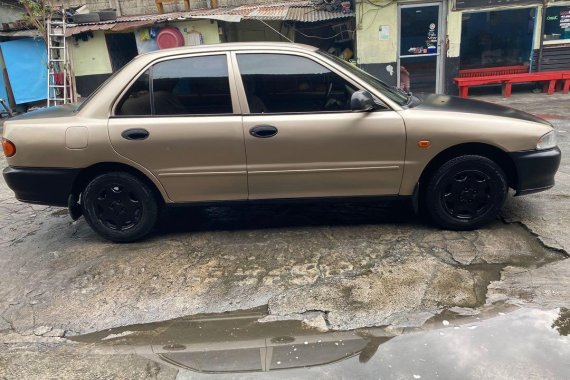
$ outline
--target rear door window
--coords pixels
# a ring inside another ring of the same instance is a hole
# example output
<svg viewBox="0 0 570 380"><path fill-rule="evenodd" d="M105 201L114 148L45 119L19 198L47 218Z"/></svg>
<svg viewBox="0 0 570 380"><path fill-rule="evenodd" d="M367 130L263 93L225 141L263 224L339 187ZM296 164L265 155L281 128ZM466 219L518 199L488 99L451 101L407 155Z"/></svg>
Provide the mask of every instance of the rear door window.
<svg viewBox="0 0 570 380"><path fill-rule="evenodd" d="M187 58L175 59L158 63L152 68L152 86L155 115L198 115L227 114L232 113L232 104L229 84L227 60L226 55L213 55Z"/></svg>
<svg viewBox="0 0 570 380"><path fill-rule="evenodd" d="M177 115L210 115L229 114L233 112L228 73L227 59L226 54L173 59L157 63L144 73L136 80L118 103L115 114L119 116L145 116L154 115L158 116Z"/></svg>
<svg viewBox="0 0 570 380"><path fill-rule="evenodd" d="M151 115L151 102L149 82L149 69L137 78L137 79L131 86L117 106L115 114L122 116L146 116Z"/></svg>

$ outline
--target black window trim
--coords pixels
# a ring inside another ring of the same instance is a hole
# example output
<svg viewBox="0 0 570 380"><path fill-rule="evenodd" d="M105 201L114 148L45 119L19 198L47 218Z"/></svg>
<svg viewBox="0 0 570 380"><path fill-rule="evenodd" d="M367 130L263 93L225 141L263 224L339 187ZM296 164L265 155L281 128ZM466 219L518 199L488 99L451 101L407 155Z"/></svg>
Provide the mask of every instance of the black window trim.
<svg viewBox="0 0 570 380"><path fill-rule="evenodd" d="M387 103L370 90L354 80L343 72L336 69L336 67L330 65L319 57L304 53L306 52L267 50L263 51L251 50L236 50L232 51L235 55L235 65L234 73L237 83L239 96L244 95L244 100L248 107L248 112L241 112L242 116L262 116L266 115L277 116L282 115L337 114L351 114L356 112L348 110L341 110L301 112L282 112L260 113L252 113L249 108L249 103L245 94L245 87L243 83L242 75L239 69L238 56L241 54L262 54L285 55L290 55L309 59L326 68L357 88L357 90L364 90L370 92L378 104L383 107L371 112L378 112L395 111Z"/></svg>
<svg viewBox="0 0 570 380"><path fill-rule="evenodd" d="M122 90L115 99L112 104L111 111L109 115L109 119L121 119L144 118L162 118L185 117L208 117L239 116L244 114L240 111L236 112L233 106L233 97L230 80L231 81L231 59L229 51L216 51L214 52L204 52L200 53L161 57L151 62L146 66L135 76L128 83ZM233 111L231 113L209 114L185 114L163 115L155 115L154 104L153 82L152 71L155 65L159 63L178 59L182 59L198 57L203 57L206 56L225 56L228 70L228 83L230 91L230 98L232 102L231 106ZM134 84L148 69L149 75L149 92L151 115L116 115L117 108L128 91Z"/></svg>

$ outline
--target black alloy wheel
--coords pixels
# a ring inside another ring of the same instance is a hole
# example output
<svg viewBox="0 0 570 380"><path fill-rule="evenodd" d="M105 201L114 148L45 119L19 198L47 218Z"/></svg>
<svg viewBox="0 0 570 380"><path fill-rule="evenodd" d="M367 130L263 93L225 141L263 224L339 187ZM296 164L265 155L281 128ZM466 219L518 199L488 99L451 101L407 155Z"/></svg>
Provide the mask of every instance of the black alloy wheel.
<svg viewBox="0 0 570 380"><path fill-rule="evenodd" d="M96 216L100 222L110 229L120 231L124 231L134 227L140 221L142 214L142 206L141 201L131 188L119 183L110 183L100 189L99 193L94 202L95 204Z"/></svg>
<svg viewBox="0 0 570 380"><path fill-rule="evenodd" d="M487 212L493 205L494 196L491 178L485 173L479 170L464 170L451 177L447 177L442 185L441 200L447 212L454 217L461 219L473 219Z"/></svg>
<svg viewBox="0 0 570 380"><path fill-rule="evenodd" d="M117 242L128 242L140 239L151 231L155 224L158 216L158 205L152 190L146 183L130 173L118 172L112 172L95 177L86 187L82 195L82 205L86 221L97 233L109 240Z"/></svg>
<svg viewBox="0 0 570 380"><path fill-rule="evenodd" d="M425 207L433 221L443 228L455 230L470 230L478 228L488 223L497 217L508 193L508 186L504 172L495 162L486 157L475 155L466 155L452 159L444 164L434 172L428 184L425 195Z"/></svg>

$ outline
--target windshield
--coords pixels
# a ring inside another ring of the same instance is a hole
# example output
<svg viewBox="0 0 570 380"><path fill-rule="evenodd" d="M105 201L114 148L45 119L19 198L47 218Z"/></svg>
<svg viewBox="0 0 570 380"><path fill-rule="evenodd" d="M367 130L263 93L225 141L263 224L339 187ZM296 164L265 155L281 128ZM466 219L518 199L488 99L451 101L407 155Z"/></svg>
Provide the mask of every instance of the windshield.
<svg viewBox="0 0 570 380"><path fill-rule="evenodd" d="M349 71L359 78L365 81L391 100L401 106L407 105L410 97L400 90L394 87L389 85L354 65L336 56L324 51L319 50L318 53L325 56Z"/></svg>

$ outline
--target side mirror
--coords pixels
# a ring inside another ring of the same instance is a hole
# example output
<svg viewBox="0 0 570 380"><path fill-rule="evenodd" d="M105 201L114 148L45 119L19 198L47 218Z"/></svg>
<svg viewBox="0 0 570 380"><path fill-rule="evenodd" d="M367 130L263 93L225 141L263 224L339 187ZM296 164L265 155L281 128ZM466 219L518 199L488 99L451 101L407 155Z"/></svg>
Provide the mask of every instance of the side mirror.
<svg viewBox="0 0 570 380"><path fill-rule="evenodd" d="M376 108L376 104L372 96L368 91L360 90L353 93L351 97L351 101L350 102L352 111L361 112L366 112L374 110Z"/></svg>

